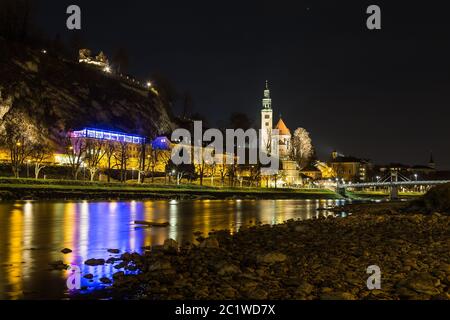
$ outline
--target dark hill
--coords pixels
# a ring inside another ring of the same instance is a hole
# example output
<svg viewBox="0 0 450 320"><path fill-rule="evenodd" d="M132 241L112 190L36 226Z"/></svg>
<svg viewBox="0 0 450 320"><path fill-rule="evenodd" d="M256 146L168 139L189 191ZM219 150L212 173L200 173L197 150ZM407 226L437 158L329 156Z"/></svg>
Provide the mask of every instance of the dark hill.
<svg viewBox="0 0 450 320"><path fill-rule="evenodd" d="M120 131L152 137L162 132L169 132L173 127L171 112L158 95L127 80L106 73L93 67L53 56L50 52L44 54L39 50L33 50L19 46L10 45L0 38L0 123L20 116L34 132L46 134L53 142L57 142L69 130L91 127Z"/></svg>

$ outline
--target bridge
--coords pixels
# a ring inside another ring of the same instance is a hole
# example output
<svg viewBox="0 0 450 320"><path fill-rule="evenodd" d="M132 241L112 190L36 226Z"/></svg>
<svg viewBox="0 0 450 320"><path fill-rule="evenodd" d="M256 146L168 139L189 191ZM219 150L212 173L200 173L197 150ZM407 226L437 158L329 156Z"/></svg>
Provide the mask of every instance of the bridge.
<svg viewBox="0 0 450 320"><path fill-rule="evenodd" d="M375 187L385 187L389 188L390 199L394 200L399 198L399 187L406 186L433 186L450 183L450 180L435 180L423 181L411 180L403 176L397 172L393 172L385 178L378 179L378 182L358 183L337 183L336 190L340 195L345 196L346 189L353 189Z"/></svg>

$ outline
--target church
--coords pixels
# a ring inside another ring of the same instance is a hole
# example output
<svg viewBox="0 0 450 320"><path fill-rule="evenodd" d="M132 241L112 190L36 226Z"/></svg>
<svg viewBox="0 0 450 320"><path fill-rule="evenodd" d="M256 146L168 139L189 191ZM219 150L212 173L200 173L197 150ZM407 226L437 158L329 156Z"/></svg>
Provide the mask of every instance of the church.
<svg viewBox="0 0 450 320"><path fill-rule="evenodd" d="M278 153L280 161L280 170L275 180L269 184L273 187L283 187L300 185L302 183L300 175L300 171L296 162L291 160L291 141L292 135L290 130L286 125L281 117L275 127L273 127L273 114L272 101L268 81L266 82L262 104L263 107L261 111L261 129L260 146L261 150L270 150L273 143L273 141L278 141Z"/></svg>

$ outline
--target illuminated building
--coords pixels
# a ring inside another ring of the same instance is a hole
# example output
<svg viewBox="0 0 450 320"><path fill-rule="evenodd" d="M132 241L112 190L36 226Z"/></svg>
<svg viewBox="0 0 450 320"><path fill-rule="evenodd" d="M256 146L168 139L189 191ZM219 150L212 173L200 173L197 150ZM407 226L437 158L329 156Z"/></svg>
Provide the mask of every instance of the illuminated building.
<svg viewBox="0 0 450 320"><path fill-rule="evenodd" d="M367 171L371 170L371 165L369 160L365 159L361 159L354 157L341 155L334 151L330 161L330 165L335 173L336 178L344 179L346 181L354 181L352 182L367 181Z"/></svg>
<svg viewBox="0 0 450 320"><path fill-rule="evenodd" d="M110 131L98 129L86 128L79 131L74 131L70 133L71 137L76 138L83 138L105 140L110 141L114 141L122 143L139 144L144 144L146 140L145 138L137 135L131 135L119 132Z"/></svg>

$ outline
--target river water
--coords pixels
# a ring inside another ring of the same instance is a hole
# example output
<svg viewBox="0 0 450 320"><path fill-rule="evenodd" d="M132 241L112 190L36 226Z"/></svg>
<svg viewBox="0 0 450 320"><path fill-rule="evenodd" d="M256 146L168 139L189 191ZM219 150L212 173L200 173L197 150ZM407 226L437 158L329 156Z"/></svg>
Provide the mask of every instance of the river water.
<svg viewBox="0 0 450 320"><path fill-rule="evenodd" d="M108 258L115 255L108 253L106 249L120 249L121 253L126 252L142 252L144 247L162 244L165 239L172 238L179 242L192 241L196 238L194 232L202 232L205 237L210 231L228 229L235 233L241 225L252 225L258 222L265 224L278 224L290 219L309 219L320 214L333 214L330 212L316 209L333 207L345 203L338 200L222 200L215 201L199 200L197 201L149 201L99 202L75 201L59 202L37 201L6 203L0 203L0 299L53 299L70 298L71 293L66 289L66 280L70 271L52 270L48 263L60 260L67 264L80 267L83 275L90 273L94 275L92 283L82 277L82 286L88 286L88 291L99 289L104 285L98 280L102 277L111 277L117 270L110 264L98 267L90 267L83 264L89 258ZM171 226L163 228L139 228L133 223L137 220L160 222L169 222ZM73 252L64 256L60 251L64 248L70 248Z"/></svg>

